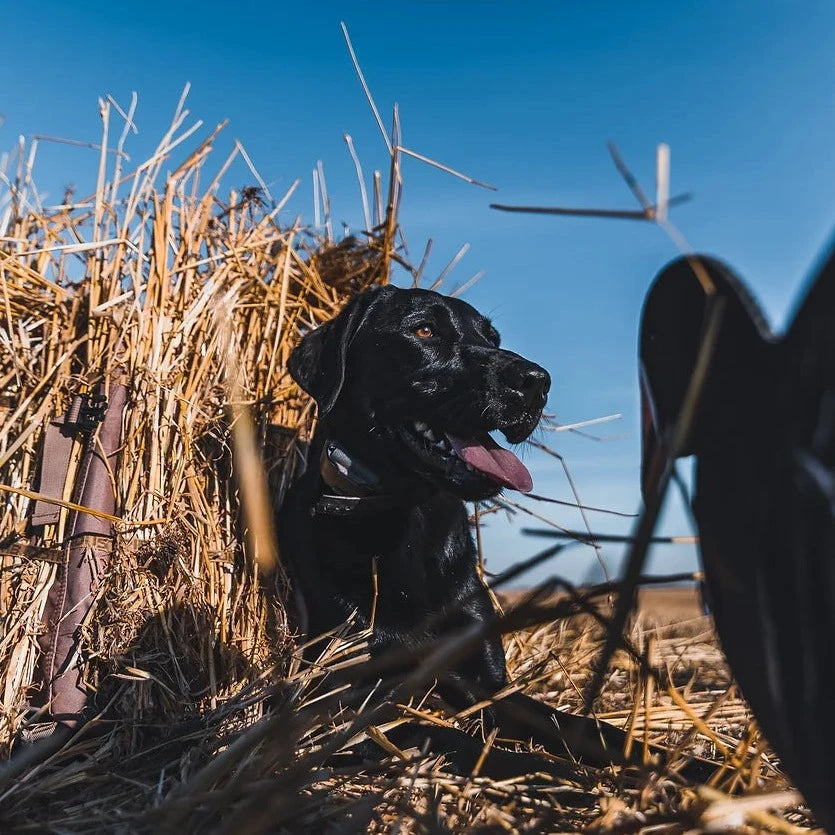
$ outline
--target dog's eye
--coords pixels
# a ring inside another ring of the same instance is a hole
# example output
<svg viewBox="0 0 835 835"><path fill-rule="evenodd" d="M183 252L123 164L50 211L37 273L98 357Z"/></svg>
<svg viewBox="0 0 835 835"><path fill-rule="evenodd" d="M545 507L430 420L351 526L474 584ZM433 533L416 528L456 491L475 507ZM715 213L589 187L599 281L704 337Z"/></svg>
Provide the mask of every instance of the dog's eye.
<svg viewBox="0 0 835 835"><path fill-rule="evenodd" d="M425 339L430 338L434 336L434 330L428 323L422 323L414 329L414 333L420 338Z"/></svg>

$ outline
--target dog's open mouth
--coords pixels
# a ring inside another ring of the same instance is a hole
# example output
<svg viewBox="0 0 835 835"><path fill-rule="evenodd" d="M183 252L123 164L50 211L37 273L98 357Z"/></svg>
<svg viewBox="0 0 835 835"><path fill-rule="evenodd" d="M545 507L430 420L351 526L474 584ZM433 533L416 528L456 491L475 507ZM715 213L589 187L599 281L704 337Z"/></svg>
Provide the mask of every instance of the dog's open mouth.
<svg viewBox="0 0 835 835"><path fill-rule="evenodd" d="M468 438L432 429L426 422L417 421L409 425L403 435L424 460L437 467L447 469L451 466L462 465L472 473L480 475L509 488L523 492L530 492L533 486L532 477L527 468L513 452L500 446L486 431Z"/></svg>

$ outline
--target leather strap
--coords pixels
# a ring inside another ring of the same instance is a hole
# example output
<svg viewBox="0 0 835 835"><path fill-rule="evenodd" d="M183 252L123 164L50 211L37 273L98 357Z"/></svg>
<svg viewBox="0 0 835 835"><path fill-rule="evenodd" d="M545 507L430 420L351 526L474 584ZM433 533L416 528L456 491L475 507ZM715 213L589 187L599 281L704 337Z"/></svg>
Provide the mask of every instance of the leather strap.
<svg viewBox="0 0 835 835"><path fill-rule="evenodd" d="M73 397L65 414L52 419L47 426L39 466L37 491L47 497L61 499L65 491L74 439L80 433L88 434L87 449L75 487L76 501L88 507L112 513L112 488L109 483L117 445L110 454L114 459L105 463L101 453L114 431L120 432L122 412L128 391L125 386L113 383L110 388L110 405L108 405L103 386L99 385L93 395L78 394ZM35 500L30 520L31 527L39 527L60 522L61 506L45 500ZM82 513L81 529L69 533L91 533L97 535L109 535L108 523ZM118 424L114 424L112 415L118 411ZM95 444L96 429L102 445ZM111 415L111 427L106 426L108 413ZM96 523L87 523L94 518Z"/></svg>
<svg viewBox="0 0 835 835"><path fill-rule="evenodd" d="M113 515L115 511L115 498L113 480L115 476L118 453L121 446L122 417L127 400L128 390L124 384L110 383L109 398L103 418L97 432L90 434L76 483L77 502L86 507ZM112 536L112 525L108 520L85 513L77 513L70 528L70 536L85 534L101 536Z"/></svg>
<svg viewBox="0 0 835 835"><path fill-rule="evenodd" d="M43 495L59 499L63 497L72 449L74 433L66 430L64 416L59 416L50 421L46 428L40 463L40 468L37 491ZM59 505L38 499L34 504L30 522L33 528L58 523L61 510Z"/></svg>
<svg viewBox="0 0 835 835"><path fill-rule="evenodd" d="M44 614L45 629L40 637L41 653L38 670L42 689L38 701L49 705L49 716L71 726L80 720L89 695L78 663L79 629L91 609L101 579L109 564L113 549L113 529L109 521L81 512L73 512L54 581L48 593ZM113 477L121 444L122 417L127 398L127 387L113 383L109 390L110 399L99 428L88 437L73 495L75 503L113 515L115 508Z"/></svg>
<svg viewBox="0 0 835 835"><path fill-rule="evenodd" d="M359 516L375 514L403 506L405 502L397 496L390 495L369 496L365 497L322 494L310 510L311 516L333 516L340 517Z"/></svg>

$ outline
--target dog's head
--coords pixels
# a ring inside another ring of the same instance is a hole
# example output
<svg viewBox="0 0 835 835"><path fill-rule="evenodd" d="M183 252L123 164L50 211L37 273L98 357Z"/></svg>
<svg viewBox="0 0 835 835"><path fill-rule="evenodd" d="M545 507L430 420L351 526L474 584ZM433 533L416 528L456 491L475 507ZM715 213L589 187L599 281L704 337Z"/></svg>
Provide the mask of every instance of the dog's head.
<svg viewBox="0 0 835 835"><path fill-rule="evenodd" d="M549 374L541 367L499 346L499 335L489 320L463 301L420 289L405 290L389 286L371 289L357 296L332 320L306 334L289 359L289 370L295 381L318 402L320 422L330 439L337 440L384 479L418 478L469 500L493 496L504 486L525 491L532 489L529 472L514 454L495 443L488 433L498 429L511 444L526 440L540 420L550 384Z"/></svg>

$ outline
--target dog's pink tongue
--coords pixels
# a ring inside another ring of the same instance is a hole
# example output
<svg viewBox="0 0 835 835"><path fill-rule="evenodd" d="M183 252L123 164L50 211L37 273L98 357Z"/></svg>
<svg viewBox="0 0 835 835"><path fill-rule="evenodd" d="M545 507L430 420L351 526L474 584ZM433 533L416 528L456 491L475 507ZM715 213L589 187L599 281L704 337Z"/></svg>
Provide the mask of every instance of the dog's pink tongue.
<svg viewBox="0 0 835 835"><path fill-rule="evenodd" d="M532 478L528 470L515 454L499 445L488 435L482 436L483 443L473 438L462 438L447 434L447 437L456 453L463 461L475 469L497 480L506 486L524 493L531 492L533 485Z"/></svg>

